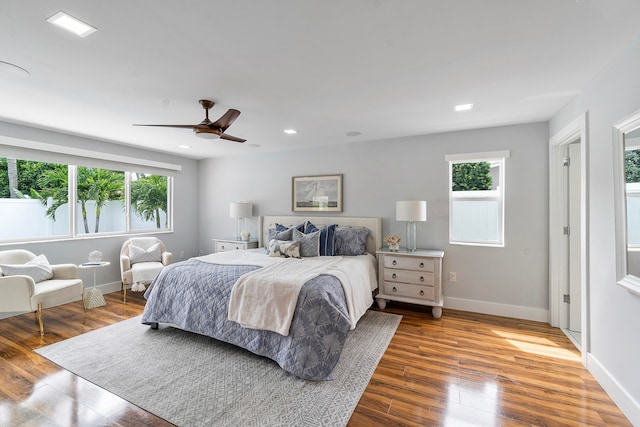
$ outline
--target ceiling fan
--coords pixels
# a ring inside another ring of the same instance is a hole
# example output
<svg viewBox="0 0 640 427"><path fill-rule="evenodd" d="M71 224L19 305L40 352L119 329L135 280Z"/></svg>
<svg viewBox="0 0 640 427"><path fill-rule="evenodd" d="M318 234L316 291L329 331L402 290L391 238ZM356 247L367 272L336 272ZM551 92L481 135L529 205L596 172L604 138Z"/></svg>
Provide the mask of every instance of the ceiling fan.
<svg viewBox="0 0 640 427"><path fill-rule="evenodd" d="M199 137L209 139L219 138L241 143L245 142L246 139L239 138L225 133L226 129L231 126L240 114L240 111L234 109L230 109L215 122L211 122L209 119L209 109L213 107L215 103L212 100L199 100L199 102L205 110L205 119L198 124L190 125L157 125L135 124L133 126L148 126L161 127L184 128L188 128L193 129L194 134Z"/></svg>

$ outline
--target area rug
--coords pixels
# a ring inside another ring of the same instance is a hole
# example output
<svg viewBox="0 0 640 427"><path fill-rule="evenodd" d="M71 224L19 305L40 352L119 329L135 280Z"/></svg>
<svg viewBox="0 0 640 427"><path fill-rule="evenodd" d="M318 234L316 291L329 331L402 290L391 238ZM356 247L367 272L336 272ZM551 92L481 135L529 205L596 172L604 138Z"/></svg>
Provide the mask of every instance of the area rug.
<svg viewBox="0 0 640 427"><path fill-rule="evenodd" d="M274 362L231 345L210 338L161 325L159 330L153 330L140 323L140 316L36 350L40 354L65 369L178 426L342 426L346 425L378 363L400 323L401 316L368 310L354 330L349 332L343 352L333 374L333 380L319 382L302 380L287 373Z"/></svg>

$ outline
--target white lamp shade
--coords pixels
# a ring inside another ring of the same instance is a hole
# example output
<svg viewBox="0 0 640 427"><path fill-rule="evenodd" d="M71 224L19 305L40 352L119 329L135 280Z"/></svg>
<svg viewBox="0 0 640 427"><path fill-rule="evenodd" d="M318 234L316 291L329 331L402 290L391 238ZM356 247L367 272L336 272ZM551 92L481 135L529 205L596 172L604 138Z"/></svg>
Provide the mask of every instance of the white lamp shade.
<svg viewBox="0 0 640 427"><path fill-rule="evenodd" d="M396 201L396 221L427 221L427 201Z"/></svg>
<svg viewBox="0 0 640 427"><path fill-rule="evenodd" d="M230 218L248 218L252 216L252 203L244 202L230 202Z"/></svg>

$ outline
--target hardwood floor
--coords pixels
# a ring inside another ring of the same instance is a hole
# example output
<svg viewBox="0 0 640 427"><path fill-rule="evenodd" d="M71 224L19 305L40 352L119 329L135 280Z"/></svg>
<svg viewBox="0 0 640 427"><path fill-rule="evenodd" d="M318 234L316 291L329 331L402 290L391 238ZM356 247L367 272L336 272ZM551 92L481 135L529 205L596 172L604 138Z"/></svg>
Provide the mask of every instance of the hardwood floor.
<svg viewBox="0 0 640 427"><path fill-rule="evenodd" d="M579 354L560 330L541 323L449 310L445 309L442 319L435 319L422 307L392 303L385 311L403 314L403 320L353 414L348 426L394 425L399 426L465 426L469 425L498 426L631 426L629 422L588 372L581 366ZM145 300L138 293L128 293L127 304L122 304L120 293L105 295L107 305L84 312L79 302L44 310L45 337L40 337L33 313L0 320L0 426L107 426L165 426L169 423L62 369L37 354L32 350L141 314Z"/></svg>

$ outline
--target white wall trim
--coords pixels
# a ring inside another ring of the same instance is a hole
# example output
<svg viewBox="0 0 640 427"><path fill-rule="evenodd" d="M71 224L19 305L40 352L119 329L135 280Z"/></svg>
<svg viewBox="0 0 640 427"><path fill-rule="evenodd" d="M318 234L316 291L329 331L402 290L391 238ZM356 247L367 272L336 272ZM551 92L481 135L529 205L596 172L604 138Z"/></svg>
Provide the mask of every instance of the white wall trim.
<svg viewBox="0 0 640 427"><path fill-rule="evenodd" d="M450 154L445 154L445 161L451 162L462 161L481 161L491 159L495 159L510 158L510 150L505 150L503 151L482 152L472 153Z"/></svg>
<svg viewBox="0 0 640 427"><path fill-rule="evenodd" d="M567 273L565 264L559 261L566 250L568 244L561 232L564 222L565 213L561 188L562 180L562 170L563 146L580 139L581 174L580 178L581 184L581 224L580 228L581 242L580 254L581 264L581 343L582 363L586 366L586 355L590 348L589 321L590 323L588 274L589 258L588 248L589 244L587 230L589 217L588 212L588 155L587 112L581 114L549 139L549 301L550 325L556 327L567 327L563 320L566 316L566 308L560 298L563 279Z"/></svg>
<svg viewBox="0 0 640 427"><path fill-rule="evenodd" d="M147 159L137 158L115 154L66 146L50 143L28 140L13 138L5 136L0 136L0 144L9 146L41 151L47 153L55 153L90 159L93 158L130 165L136 165L152 167L163 170L176 171L182 171L182 165L161 162Z"/></svg>
<svg viewBox="0 0 640 427"><path fill-rule="evenodd" d="M537 321L549 323L549 310L543 309L495 303L491 302L473 300L449 297L445 296L444 307L445 311L448 308L452 309L514 318L528 320Z"/></svg>
<svg viewBox="0 0 640 427"><path fill-rule="evenodd" d="M640 426L640 403L629 393L623 388L620 384L592 354L588 352L587 359L587 368L594 377L624 414L634 426Z"/></svg>

